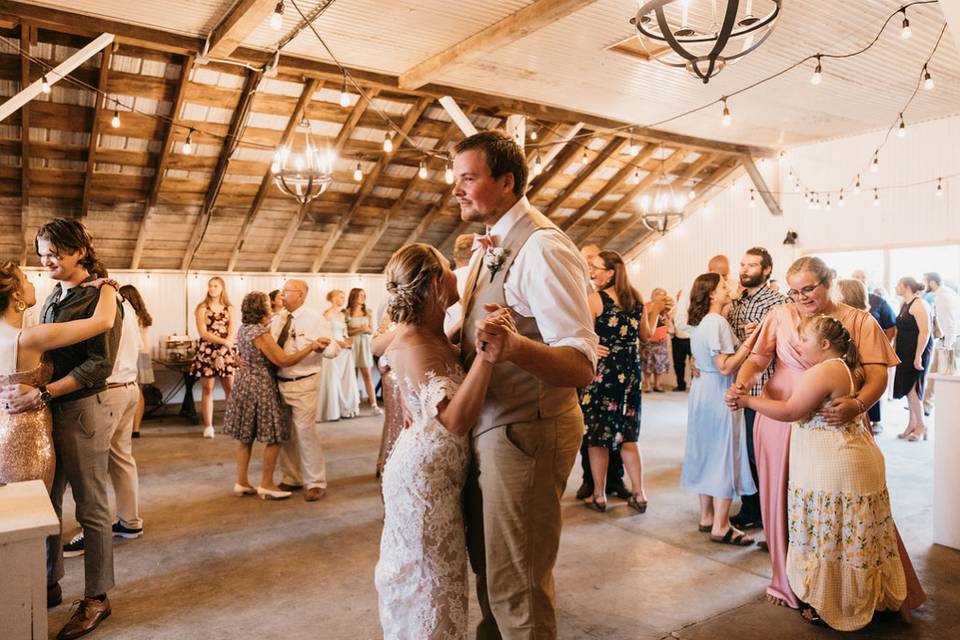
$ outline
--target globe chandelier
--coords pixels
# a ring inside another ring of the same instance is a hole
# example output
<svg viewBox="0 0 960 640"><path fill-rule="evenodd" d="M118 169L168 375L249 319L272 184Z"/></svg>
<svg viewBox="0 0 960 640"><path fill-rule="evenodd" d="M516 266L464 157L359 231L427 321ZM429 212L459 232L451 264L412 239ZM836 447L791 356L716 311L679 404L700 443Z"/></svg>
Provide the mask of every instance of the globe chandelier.
<svg viewBox="0 0 960 640"><path fill-rule="evenodd" d="M637 27L641 42L651 57L670 67L683 68L706 84L729 63L733 63L760 47L773 31L781 12L782 0L650 0L641 5L635 17L629 21Z"/></svg>
<svg viewBox="0 0 960 640"><path fill-rule="evenodd" d="M328 148L320 148L314 141L309 121L305 118L298 125L297 130L288 143L277 150L271 168L275 183L282 193L292 197L301 205L306 205L326 191L333 179L334 153ZM293 143L302 137L303 145L295 149Z"/></svg>

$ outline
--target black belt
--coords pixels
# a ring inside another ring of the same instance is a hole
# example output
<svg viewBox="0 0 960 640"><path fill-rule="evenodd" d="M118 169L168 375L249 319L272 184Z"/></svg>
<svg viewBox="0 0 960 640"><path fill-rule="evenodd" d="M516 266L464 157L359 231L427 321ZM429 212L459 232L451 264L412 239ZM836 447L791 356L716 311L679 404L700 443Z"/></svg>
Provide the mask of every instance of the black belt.
<svg viewBox="0 0 960 640"><path fill-rule="evenodd" d="M316 373L292 378L287 378L279 377L277 378L279 382L293 382L309 378L318 375L319 372Z"/></svg>

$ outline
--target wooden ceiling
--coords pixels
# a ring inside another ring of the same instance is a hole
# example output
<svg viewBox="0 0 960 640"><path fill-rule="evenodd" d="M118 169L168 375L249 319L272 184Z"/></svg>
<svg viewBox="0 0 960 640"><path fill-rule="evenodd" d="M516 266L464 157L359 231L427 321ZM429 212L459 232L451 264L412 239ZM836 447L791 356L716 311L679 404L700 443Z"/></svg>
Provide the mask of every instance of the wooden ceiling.
<svg viewBox="0 0 960 640"><path fill-rule="evenodd" d="M528 186L531 201L581 244L590 241L625 252L647 235L637 203L650 194L663 173L679 194L694 190L694 203L710 196L725 179L753 156L771 156L768 150L640 129L628 136L618 121L522 101L432 84L401 91L399 77L357 70L351 71L365 92L345 108L340 106L341 73L333 64L281 55L277 77L265 77L266 53L241 48L237 30L250 27L236 11L264 11L262 0L243 0L218 24L212 46L225 61L198 63L197 54L205 44L196 38L14 2L1 2L0 93L8 97L41 76L42 68L17 49L54 66L104 31L117 34L116 43L70 75L122 103L120 128L110 126L115 104L65 79L0 124L0 256L34 264L33 237L38 226L54 216L77 217L91 229L106 265L113 268L296 272L379 272L396 248L417 240L449 250L457 234L471 230L461 222L451 186L444 180L445 159L435 156L427 159L428 177L417 177L424 150L442 155L464 136L437 101L451 95L478 129L504 128L508 115L525 115L527 131L537 130L539 149L527 149L531 167L539 154L545 171ZM332 187L305 208L275 189L269 168L273 153L304 116L339 154ZM385 114L407 140L391 153L383 152L382 141L388 127ZM187 156L181 149L190 130L195 151ZM358 160L365 176L358 184L351 175Z"/></svg>

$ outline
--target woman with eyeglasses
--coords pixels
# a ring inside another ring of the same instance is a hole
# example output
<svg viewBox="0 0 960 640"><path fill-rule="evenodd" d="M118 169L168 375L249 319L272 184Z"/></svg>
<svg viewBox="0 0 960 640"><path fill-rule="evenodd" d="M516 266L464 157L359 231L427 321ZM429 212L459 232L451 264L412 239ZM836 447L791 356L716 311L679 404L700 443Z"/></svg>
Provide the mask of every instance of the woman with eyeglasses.
<svg viewBox="0 0 960 640"><path fill-rule="evenodd" d="M887 368L899 362L877 321L867 312L835 301L833 285L835 273L818 257L804 257L795 261L787 271L788 295L793 303L774 307L746 343L752 352L740 369L735 382L727 392L727 404L735 409L737 398L747 393L759 375L775 356L776 362L774 373L763 388L763 397L781 401L789 399L799 378L811 364L803 356L799 326L804 318L825 314L840 321L860 351L864 381L857 393L831 401L821 412L825 421L833 427L860 420L869 429L865 414L868 408L882 396L887 385ZM757 418L754 440L759 477L764 531L772 562L772 578L767 590L768 602L799 609L800 604L790 585L787 569L788 531L787 506L791 424L773 419L760 413ZM901 543L899 548L908 584L908 595L901 610L905 616L926 598ZM820 544L830 545L830 532L825 529Z"/></svg>

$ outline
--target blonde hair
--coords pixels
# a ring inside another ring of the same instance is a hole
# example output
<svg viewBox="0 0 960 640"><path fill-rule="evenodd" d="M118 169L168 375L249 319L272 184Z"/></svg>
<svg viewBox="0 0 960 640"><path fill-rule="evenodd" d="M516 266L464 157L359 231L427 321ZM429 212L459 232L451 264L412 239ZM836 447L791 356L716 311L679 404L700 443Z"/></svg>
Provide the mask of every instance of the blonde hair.
<svg viewBox="0 0 960 640"><path fill-rule="evenodd" d="M4 313L9 307L13 300L13 294L21 290L19 274L20 270L16 263L9 261L4 261L0 263L0 314Z"/></svg>
<svg viewBox="0 0 960 640"><path fill-rule="evenodd" d="M339 289L332 289L327 293L325 297L327 301L332 303L334 297L338 294L345 297L345 295L343 291Z"/></svg>
<svg viewBox="0 0 960 640"><path fill-rule="evenodd" d="M415 242L402 248L392 256L385 269L386 285L389 296L387 311L392 322L417 325L421 323L429 301L432 297L445 309L447 305L446 293L438 285L442 278L445 267L445 259L433 246Z"/></svg>
<svg viewBox="0 0 960 640"><path fill-rule="evenodd" d="M474 233L460 234L456 239L454 249L454 258L459 261L469 261L472 254L472 250L474 239Z"/></svg>
<svg viewBox="0 0 960 640"><path fill-rule="evenodd" d="M228 297L225 281L219 276L213 276L208 281L208 287L207 292L203 300L197 305L196 310L199 310L204 307L209 307L212 301L212 299L209 293L209 284L215 281L219 282L221 286L220 303L224 308L229 308L231 304Z"/></svg>
<svg viewBox="0 0 960 640"><path fill-rule="evenodd" d="M852 372L861 365L859 351L850 334L840 321L828 315L815 315L803 318L798 326L800 332L809 330L819 338L829 341L832 348L839 353Z"/></svg>
<svg viewBox="0 0 960 640"><path fill-rule="evenodd" d="M839 279L837 283L841 302L857 309L865 310L869 310L868 293L866 287L861 281L854 279Z"/></svg>

